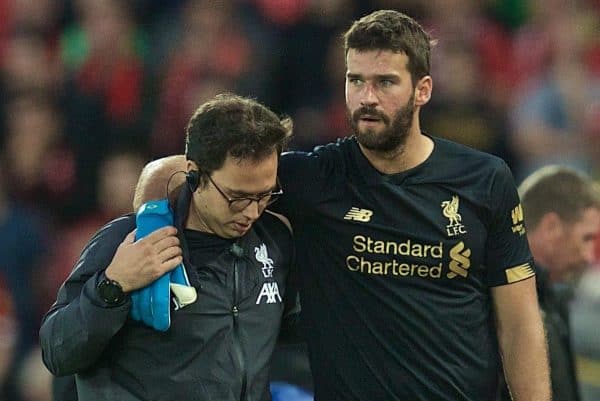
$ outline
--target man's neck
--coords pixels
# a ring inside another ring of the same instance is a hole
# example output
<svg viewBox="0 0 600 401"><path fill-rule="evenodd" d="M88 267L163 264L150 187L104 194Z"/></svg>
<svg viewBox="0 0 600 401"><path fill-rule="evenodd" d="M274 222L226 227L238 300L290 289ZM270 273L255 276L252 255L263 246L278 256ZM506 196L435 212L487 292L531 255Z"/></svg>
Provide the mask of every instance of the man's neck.
<svg viewBox="0 0 600 401"><path fill-rule="evenodd" d="M417 166L425 161L429 157L433 150L434 144L432 140L417 129L415 132L410 132L405 143L392 151L388 152L380 152L367 149L359 144L363 153L376 170L384 174L396 174L408 170Z"/></svg>
<svg viewBox="0 0 600 401"><path fill-rule="evenodd" d="M209 233L213 233L212 232L202 217L195 204L192 198L187 218L185 224L185 228L188 229Z"/></svg>

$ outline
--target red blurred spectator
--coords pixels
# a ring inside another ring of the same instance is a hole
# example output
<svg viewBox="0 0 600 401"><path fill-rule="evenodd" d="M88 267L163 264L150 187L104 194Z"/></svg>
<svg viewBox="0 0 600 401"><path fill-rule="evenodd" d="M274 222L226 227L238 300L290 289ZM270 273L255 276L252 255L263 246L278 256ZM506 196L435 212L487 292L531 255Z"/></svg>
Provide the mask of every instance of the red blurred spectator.
<svg viewBox="0 0 600 401"><path fill-rule="evenodd" d="M159 103L159 114L153 131L152 142L153 155L158 156L183 152L185 126L189 117L198 104L220 92L233 91L242 79L252 79L246 75L249 71L253 50L249 41L239 28L233 12L233 2L210 2L199 0L190 0L182 9L182 30L169 61L161 87Z"/></svg>
<svg viewBox="0 0 600 401"><path fill-rule="evenodd" d="M33 91L24 93L11 99L6 108L7 115L6 128L6 145L4 150L7 163L6 170L11 195L24 204L42 209L49 215L61 214L74 187L74 168L73 155L64 144L61 115L53 99L43 92Z"/></svg>
<svg viewBox="0 0 600 401"><path fill-rule="evenodd" d="M39 281L43 284L43 309L47 310L54 299L59 286L66 278L73 268L76 261L87 240L102 226L108 221L132 211L133 193L140 173L146 161L142 155L136 152L126 151L118 151L109 155L102 161L99 172L98 208L94 211L67 225L59 228L55 237L59 239L54 245L51 258L43 274L44 279Z"/></svg>
<svg viewBox="0 0 600 401"><path fill-rule="evenodd" d="M77 0L76 4L79 18L76 24L66 29L61 40L63 61L69 71L74 72L77 87L84 95L101 97L104 101L106 117L114 123L129 124L137 118L141 110L142 102L141 98L144 78L144 56L147 51L144 34L136 25L125 3L117 0Z"/></svg>

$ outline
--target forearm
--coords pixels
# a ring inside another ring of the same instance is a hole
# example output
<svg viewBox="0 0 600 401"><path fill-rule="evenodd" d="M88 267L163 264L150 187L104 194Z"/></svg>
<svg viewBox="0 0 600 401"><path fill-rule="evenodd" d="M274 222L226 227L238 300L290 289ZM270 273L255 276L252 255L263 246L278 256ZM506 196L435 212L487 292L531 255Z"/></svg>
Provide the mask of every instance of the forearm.
<svg viewBox="0 0 600 401"><path fill-rule="evenodd" d="M82 371L95 363L107 345L127 320L130 306L129 301L118 307L108 308L98 294L96 288L100 274L110 263L120 242L127 232L132 229L132 219L120 218L106 225L89 241L71 274L59 290L56 302L43 319L40 331L40 341L44 364L54 375L66 375Z"/></svg>
<svg viewBox="0 0 600 401"><path fill-rule="evenodd" d="M499 331L500 344L505 375L512 397L514 401L551 401L551 393L550 378L547 350L547 344L541 319L538 313L536 318L512 329L504 328L511 331L505 333Z"/></svg>
<svg viewBox="0 0 600 401"><path fill-rule="evenodd" d="M50 310L43 320L40 332L40 342L43 353L43 361L47 368L54 374L60 376L79 372L87 368L95 363L110 341L126 321L129 311L129 303L113 308L102 307L102 302L94 295L95 279L94 275L83 287L80 295L67 304L58 304ZM60 291L65 291L64 286Z"/></svg>

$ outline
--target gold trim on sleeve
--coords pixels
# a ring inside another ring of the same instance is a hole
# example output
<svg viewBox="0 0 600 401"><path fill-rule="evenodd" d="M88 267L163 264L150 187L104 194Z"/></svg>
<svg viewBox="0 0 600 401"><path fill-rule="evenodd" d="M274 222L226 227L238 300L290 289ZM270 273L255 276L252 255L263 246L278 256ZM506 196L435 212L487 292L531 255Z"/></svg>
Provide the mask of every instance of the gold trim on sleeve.
<svg viewBox="0 0 600 401"><path fill-rule="evenodd" d="M525 263L505 270L506 277L508 283L513 283L530 277L536 275L530 263Z"/></svg>

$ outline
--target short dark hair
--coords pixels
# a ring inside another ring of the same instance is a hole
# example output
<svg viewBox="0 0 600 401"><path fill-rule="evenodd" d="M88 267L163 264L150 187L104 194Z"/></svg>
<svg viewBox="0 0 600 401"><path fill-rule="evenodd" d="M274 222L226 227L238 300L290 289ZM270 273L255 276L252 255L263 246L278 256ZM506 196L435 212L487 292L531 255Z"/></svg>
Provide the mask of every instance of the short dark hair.
<svg viewBox="0 0 600 401"><path fill-rule="evenodd" d="M414 84L423 77L430 74L430 59L431 47L434 43L428 34L417 21L403 13L393 10L378 10L355 21L349 29L343 34L345 55L347 56L349 49L355 49L359 51L378 50L388 50L399 53L405 53L408 57L408 69Z"/></svg>
<svg viewBox="0 0 600 401"><path fill-rule="evenodd" d="M225 93L217 96L199 106L189 121L186 137L186 158L196 163L201 171L200 178L200 185L207 184L203 174L210 174L222 167L228 156L241 160L249 159L259 161L276 152L278 156L283 151L291 136L293 127L292 120L288 117L279 117L272 111L262 104L252 99L233 94Z"/></svg>
<svg viewBox="0 0 600 401"><path fill-rule="evenodd" d="M584 211L590 208L600 209L600 188L598 184L582 172L567 167L555 165L550 165L541 168L527 177L519 187L525 222L530 229L535 229L545 214L552 212L556 213L565 223L575 223Z"/></svg>

